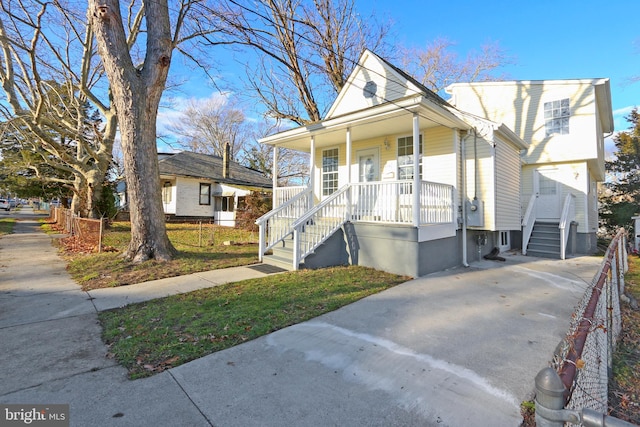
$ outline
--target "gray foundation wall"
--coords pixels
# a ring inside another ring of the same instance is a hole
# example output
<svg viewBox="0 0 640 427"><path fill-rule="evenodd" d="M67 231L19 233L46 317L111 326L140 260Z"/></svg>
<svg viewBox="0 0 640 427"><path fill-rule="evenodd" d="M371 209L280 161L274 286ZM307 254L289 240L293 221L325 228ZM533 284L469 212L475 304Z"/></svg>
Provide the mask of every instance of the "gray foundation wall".
<svg viewBox="0 0 640 427"><path fill-rule="evenodd" d="M416 277L462 265L462 235L460 231L453 237L418 243L418 229L408 226L396 226L361 223L348 223L304 261L304 268L318 268L346 264L365 266L393 273ZM498 234L491 232L467 230L467 261L472 262L479 260L496 246ZM483 236L480 240L477 236ZM477 243L483 243L480 247Z"/></svg>

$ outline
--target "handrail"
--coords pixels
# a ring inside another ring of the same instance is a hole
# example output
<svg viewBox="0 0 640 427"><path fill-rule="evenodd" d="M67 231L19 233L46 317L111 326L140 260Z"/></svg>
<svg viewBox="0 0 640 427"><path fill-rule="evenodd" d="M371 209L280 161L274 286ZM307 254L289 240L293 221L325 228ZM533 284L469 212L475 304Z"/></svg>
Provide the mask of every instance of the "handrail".
<svg viewBox="0 0 640 427"><path fill-rule="evenodd" d="M320 203L309 210L292 224L294 240L293 257L293 269L297 270L301 261L310 254L328 238L349 219L349 202L351 194L351 186L347 184L329 196Z"/></svg>
<svg viewBox="0 0 640 427"><path fill-rule="evenodd" d="M570 222L575 219L575 205L574 200L576 196L570 192L565 198L561 217L559 225L561 242L560 241L561 259L565 260L566 254L566 247L568 239L570 232Z"/></svg>
<svg viewBox="0 0 640 427"><path fill-rule="evenodd" d="M536 194L532 194L529 201L525 214L522 221L523 232L522 249L522 254L526 255L527 248L533 229L536 219L536 213L535 206L537 201L538 195Z"/></svg>
<svg viewBox="0 0 640 427"><path fill-rule="evenodd" d="M280 206L274 209L257 219L255 222L259 227L259 260L261 261L265 252L273 247L292 232L292 223L304 213L308 209L310 202L311 188L307 188L296 195Z"/></svg>

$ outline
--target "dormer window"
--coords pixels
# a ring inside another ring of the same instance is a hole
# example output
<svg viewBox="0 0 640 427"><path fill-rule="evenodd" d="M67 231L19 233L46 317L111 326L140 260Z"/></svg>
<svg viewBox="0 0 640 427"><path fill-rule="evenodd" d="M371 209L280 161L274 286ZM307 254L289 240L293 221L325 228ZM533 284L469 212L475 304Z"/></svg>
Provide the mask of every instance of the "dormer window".
<svg viewBox="0 0 640 427"><path fill-rule="evenodd" d="M569 119L571 114L569 98L553 101L544 103L544 112L546 136L559 135L564 135L569 134Z"/></svg>

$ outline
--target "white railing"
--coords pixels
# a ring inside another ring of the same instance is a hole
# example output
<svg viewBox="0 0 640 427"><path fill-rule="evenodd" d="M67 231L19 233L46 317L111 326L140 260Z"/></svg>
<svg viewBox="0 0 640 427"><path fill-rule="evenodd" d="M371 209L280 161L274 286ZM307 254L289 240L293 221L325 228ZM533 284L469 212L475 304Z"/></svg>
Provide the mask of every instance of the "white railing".
<svg viewBox="0 0 640 427"><path fill-rule="evenodd" d="M349 199L351 195L351 187L346 185L312 208L292 224L294 238L293 261L293 269L297 270L302 261L327 239L349 219Z"/></svg>
<svg viewBox="0 0 640 427"><path fill-rule="evenodd" d="M306 212L307 212L310 206L311 194L311 189L308 188L303 191L299 192L280 206L257 219L256 223L259 227L259 258L261 262L264 253L286 237L292 233L292 224Z"/></svg>
<svg viewBox="0 0 640 427"><path fill-rule="evenodd" d="M354 183L343 187L313 208L293 224L294 232L294 251L293 268L297 269L300 263L347 221L404 224L411 225L413 220L412 193L413 182L404 181ZM426 225L450 223L454 221L454 213L453 186L428 182L421 182L420 225Z"/></svg>
<svg viewBox="0 0 640 427"><path fill-rule="evenodd" d="M454 208L455 204L453 187L449 185L427 182L423 181L421 187L421 195L420 200L422 209L420 209L420 221L421 225L430 224L437 224L450 223L454 222Z"/></svg>
<svg viewBox="0 0 640 427"><path fill-rule="evenodd" d="M309 189L305 186L292 186L290 187L276 187L274 190L274 208L281 206L294 197L300 193Z"/></svg>
<svg viewBox="0 0 640 427"><path fill-rule="evenodd" d="M522 221L523 232L522 247L522 254L526 255L528 245L533 229L536 219L536 211L535 207L538 196L537 194L533 194L530 198L525 214Z"/></svg>
<svg viewBox="0 0 640 427"><path fill-rule="evenodd" d="M413 224L413 182L406 181L395 181L356 183L352 184L350 213L353 220L358 221L386 222L400 224ZM423 181L421 185L420 204L420 225L449 223L453 222L454 210L453 187L449 185Z"/></svg>
<svg viewBox="0 0 640 427"><path fill-rule="evenodd" d="M566 252L566 247L568 239L570 232L570 227L571 221L575 220L575 195L569 193L565 198L561 217L559 225L561 239L560 246L561 254L561 259L565 260Z"/></svg>

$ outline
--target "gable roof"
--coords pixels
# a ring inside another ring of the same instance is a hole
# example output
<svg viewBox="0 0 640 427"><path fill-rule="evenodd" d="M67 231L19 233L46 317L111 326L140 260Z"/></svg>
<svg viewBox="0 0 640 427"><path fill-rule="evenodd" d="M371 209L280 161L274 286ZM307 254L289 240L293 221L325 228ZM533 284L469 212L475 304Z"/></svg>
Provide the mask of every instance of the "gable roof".
<svg viewBox="0 0 640 427"><path fill-rule="evenodd" d="M370 51L365 49L354 69L347 79L342 89L326 115L325 120L333 118L356 111L396 101L408 97L423 96L435 104L445 107L452 107L445 100L419 82L414 78L388 61Z"/></svg>
<svg viewBox="0 0 640 427"><path fill-rule="evenodd" d="M202 178L232 185L253 186L264 188L272 188L272 181L259 171L243 166L236 162L232 161L229 162L229 173L227 177L223 177L223 159L218 156L204 154L186 151L162 156L159 161L160 174L165 175L195 178Z"/></svg>
<svg viewBox="0 0 640 427"><path fill-rule="evenodd" d="M345 143L344 134L349 129L352 138L364 140L382 135L406 133L407 127L405 117L417 114L425 119L420 123L422 127L437 126L444 126L454 129L469 130L481 123L485 126L499 132L519 148L525 148L529 146L504 125L464 113L455 107L402 70L370 51L366 49L323 120L287 130L262 138L258 142L303 151L310 151L312 138L315 148L324 147Z"/></svg>

